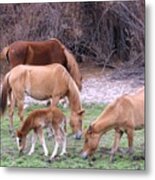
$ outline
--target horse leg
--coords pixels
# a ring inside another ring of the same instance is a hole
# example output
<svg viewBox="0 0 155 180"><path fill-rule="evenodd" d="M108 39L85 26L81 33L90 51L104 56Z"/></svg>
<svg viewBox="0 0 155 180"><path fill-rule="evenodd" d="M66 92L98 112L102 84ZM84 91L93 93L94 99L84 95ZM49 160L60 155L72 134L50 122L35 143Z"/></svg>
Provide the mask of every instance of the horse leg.
<svg viewBox="0 0 155 180"><path fill-rule="evenodd" d="M59 147L59 143L56 141L55 140L55 144L53 152L50 158L50 160L54 159L54 158L56 155Z"/></svg>
<svg viewBox="0 0 155 180"><path fill-rule="evenodd" d="M13 136L14 136L13 131L13 119L14 111L15 103L15 99L12 92L10 92L9 95L9 102L10 100L9 109L9 115L10 123L9 127L10 125L9 130L12 135Z"/></svg>
<svg viewBox="0 0 155 180"><path fill-rule="evenodd" d="M47 133L48 139L52 138L53 137L53 133L51 129L49 128L47 128Z"/></svg>
<svg viewBox="0 0 155 180"><path fill-rule="evenodd" d="M66 154L66 134L63 128L60 129L61 133L61 138L62 150L60 154L61 157L63 155Z"/></svg>
<svg viewBox="0 0 155 180"><path fill-rule="evenodd" d="M30 155L34 152L35 146L37 139L37 135L35 131L32 137L32 141L31 139L32 143L31 148L28 154L29 155Z"/></svg>
<svg viewBox="0 0 155 180"><path fill-rule="evenodd" d="M112 149L110 153L111 154L110 157L110 162L113 162L114 160L115 153L116 153L119 147L121 136L122 138L123 132L124 131L122 131L118 128L116 128L115 131L115 138L114 143Z"/></svg>
<svg viewBox="0 0 155 180"><path fill-rule="evenodd" d="M62 98L64 99L60 99L59 103L65 108L69 107L68 106L68 102L66 97Z"/></svg>
<svg viewBox="0 0 155 180"><path fill-rule="evenodd" d="M56 131L54 130L53 129L54 135L55 144L53 152L50 158L50 160L54 159L54 158L57 154L60 143L61 139L60 141L59 130L57 129Z"/></svg>
<svg viewBox="0 0 155 180"><path fill-rule="evenodd" d="M20 98L21 99L17 98L18 99L17 102L18 111L18 115L20 119L20 123L21 121L20 125L22 123L24 119L23 112L24 108L23 110L23 100Z"/></svg>
<svg viewBox="0 0 155 180"><path fill-rule="evenodd" d="M47 156L48 156L48 151L46 145L45 138L44 137L42 128L38 128L40 129L37 129L37 133L39 137L39 139L44 151L44 155Z"/></svg>
<svg viewBox="0 0 155 180"><path fill-rule="evenodd" d="M133 138L134 130L130 128L130 129L127 130L128 144L128 151L129 155L133 154Z"/></svg>
<svg viewBox="0 0 155 180"><path fill-rule="evenodd" d="M59 96L56 96L50 100L50 106L53 107L57 106L58 103L60 98ZM53 132L52 127L50 132L47 128L48 137L49 139L52 135L53 137L52 132Z"/></svg>
<svg viewBox="0 0 155 180"><path fill-rule="evenodd" d="M51 103L51 107L53 107L57 106L58 103L60 98L59 96L56 96L52 98Z"/></svg>

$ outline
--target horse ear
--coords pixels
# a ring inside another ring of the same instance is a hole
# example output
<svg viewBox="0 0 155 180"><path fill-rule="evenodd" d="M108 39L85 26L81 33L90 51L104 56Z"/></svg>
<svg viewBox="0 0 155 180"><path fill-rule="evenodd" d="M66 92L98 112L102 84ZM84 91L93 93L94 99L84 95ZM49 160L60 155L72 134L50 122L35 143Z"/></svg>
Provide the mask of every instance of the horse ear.
<svg viewBox="0 0 155 180"><path fill-rule="evenodd" d="M79 115L83 116L82 115L84 114L85 110L83 109L79 111L78 114Z"/></svg>
<svg viewBox="0 0 155 180"><path fill-rule="evenodd" d="M92 126L90 125L87 131L89 134L92 134L93 130Z"/></svg>

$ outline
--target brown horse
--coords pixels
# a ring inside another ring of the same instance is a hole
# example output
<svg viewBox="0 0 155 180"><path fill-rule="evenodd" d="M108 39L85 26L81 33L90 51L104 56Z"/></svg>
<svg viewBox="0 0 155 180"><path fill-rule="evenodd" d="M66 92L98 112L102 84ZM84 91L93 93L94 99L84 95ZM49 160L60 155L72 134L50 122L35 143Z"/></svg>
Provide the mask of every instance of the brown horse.
<svg viewBox="0 0 155 180"><path fill-rule="evenodd" d="M80 90L81 90L82 84L82 77L78 67L78 65L73 55L58 39L54 38L53 39L45 41L34 41L36 42L30 41L17 41L11 44L3 49L0 55L0 60L7 60L7 62L11 65L11 69L12 68L20 64L39 65L45 65L54 63L58 63L63 65L68 71L72 77L75 81L79 89Z"/></svg>
<svg viewBox="0 0 155 180"><path fill-rule="evenodd" d="M89 156L93 155L99 143L101 136L111 129L115 129L115 139L113 147L111 151L111 155L110 160L111 162L113 159L114 155L118 149L120 140L123 133L124 132L128 133L127 134L128 140L128 145L129 147L128 152L131 153L133 152L133 138L134 130L140 129L144 127L144 89L138 92L134 95L125 95L117 99L112 103L106 107L106 108L96 120L91 124L86 132L85 137L85 141L83 149L81 155L83 158L87 158Z"/></svg>
<svg viewBox="0 0 155 180"><path fill-rule="evenodd" d="M10 122L10 128L13 129L13 116L14 110L15 100L17 101L18 113L21 121L23 121L23 107L24 93L25 93L34 98L40 100L46 100L52 98L52 106L56 106L61 98L67 96L70 104L71 109L71 113L70 124L75 135L77 139L81 137L82 131L82 115L84 111L81 104L80 98L80 94L76 84L70 75L65 68L61 64L55 64L43 66L37 66L21 65L17 66L7 73L4 79L0 104L0 112L3 114L5 111L7 103L7 97L9 94L11 102L9 110ZM10 96L10 92L12 92L13 96Z"/></svg>
<svg viewBox="0 0 155 180"><path fill-rule="evenodd" d="M32 145L28 155L30 155L34 152L35 146L37 139L37 135L39 138L39 139L44 151L44 155L47 156L48 156L48 150L46 146L45 139L43 133L43 128L50 128L54 135L55 145L53 152L50 158L52 160L57 154L59 146L62 146L62 150L60 154L60 156L64 155L66 152L66 119L64 115L61 110L55 107L48 107L50 108L38 109L40 110L35 110L29 114L29 115L24 122L22 126L18 131L17 129L16 137L18 149L19 149L20 153L25 149L26 142L26 138L29 132L33 129L34 133L32 137Z"/></svg>

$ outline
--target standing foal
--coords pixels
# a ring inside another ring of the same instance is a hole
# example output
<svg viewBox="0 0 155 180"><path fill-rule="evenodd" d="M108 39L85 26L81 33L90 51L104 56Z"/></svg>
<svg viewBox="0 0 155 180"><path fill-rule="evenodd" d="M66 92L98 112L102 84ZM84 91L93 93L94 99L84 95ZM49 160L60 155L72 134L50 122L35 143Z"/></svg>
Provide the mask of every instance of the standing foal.
<svg viewBox="0 0 155 180"><path fill-rule="evenodd" d="M43 128L50 128L52 131L54 135L55 145L53 152L50 158L50 160L54 158L57 154L58 149L60 145L62 146L62 150L60 154L61 155L65 154L66 152L66 119L63 113L56 107L48 107L50 108L39 109L41 110L36 110L30 113L30 114L26 119L19 130L17 130L16 136L18 148L21 153L24 150L26 142L26 138L29 132L33 129L34 133L32 137L32 145L28 155L31 155L34 151L35 146L37 138L38 135L41 144L43 148L45 156L48 156L48 151L46 146L45 139L43 133Z"/></svg>

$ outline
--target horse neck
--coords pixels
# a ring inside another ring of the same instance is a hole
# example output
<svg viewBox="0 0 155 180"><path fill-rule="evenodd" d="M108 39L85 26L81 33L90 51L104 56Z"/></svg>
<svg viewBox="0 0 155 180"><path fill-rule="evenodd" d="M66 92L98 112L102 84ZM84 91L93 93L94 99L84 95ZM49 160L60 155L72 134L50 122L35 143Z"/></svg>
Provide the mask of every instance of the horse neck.
<svg viewBox="0 0 155 180"><path fill-rule="evenodd" d="M33 127L32 126L33 122L32 124L32 118L30 117L28 117L24 122L21 128L21 132L26 136Z"/></svg>
<svg viewBox="0 0 155 180"><path fill-rule="evenodd" d="M111 108L108 107L96 120L95 122L94 120L93 127L93 128L95 131L96 132L103 134L112 129L116 127L117 121L118 113L114 115L114 113Z"/></svg>
<svg viewBox="0 0 155 180"><path fill-rule="evenodd" d="M77 112L81 110L82 108L81 103L79 90L78 90L77 86L74 81L70 78L69 85L69 90L68 97L71 109L72 112Z"/></svg>

